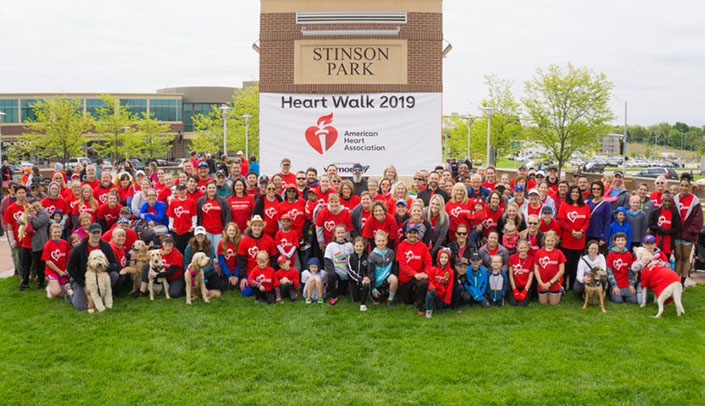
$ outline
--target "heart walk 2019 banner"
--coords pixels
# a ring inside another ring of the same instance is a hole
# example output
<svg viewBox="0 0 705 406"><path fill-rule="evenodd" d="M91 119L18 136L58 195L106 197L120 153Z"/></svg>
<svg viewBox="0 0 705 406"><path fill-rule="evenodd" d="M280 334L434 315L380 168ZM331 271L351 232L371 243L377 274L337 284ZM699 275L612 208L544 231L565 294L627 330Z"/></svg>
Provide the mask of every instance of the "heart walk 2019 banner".
<svg viewBox="0 0 705 406"><path fill-rule="evenodd" d="M260 97L260 157L261 173L271 175L280 171L280 162L284 157L292 160L292 171L305 170L309 167L315 167L321 173L322 169L332 163L337 165L342 176L350 175L353 163L361 163L367 176L377 177L382 175L385 167L394 164L400 176L411 176L421 168L432 169L441 163L442 119L442 93L388 93L325 95L307 94L284 94L262 93Z"/></svg>

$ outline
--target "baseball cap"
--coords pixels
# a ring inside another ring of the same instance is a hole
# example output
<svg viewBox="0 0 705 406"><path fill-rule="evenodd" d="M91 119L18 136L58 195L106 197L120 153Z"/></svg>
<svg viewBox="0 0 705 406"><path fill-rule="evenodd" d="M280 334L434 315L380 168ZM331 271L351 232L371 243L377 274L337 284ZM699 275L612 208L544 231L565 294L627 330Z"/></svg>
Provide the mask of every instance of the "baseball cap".
<svg viewBox="0 0 705 406"><path fill-rule="evenodd" d="M361 164L359 163L355 163L352 168L352 171L355 172L362 172L363 170L363 168Z"/></svg>
<svg viewBox="0 0 705 406"><path fill-rule="evenodd" d="M456 266L468 266L469 264L469 262L467 258L460 256L456 259Z"/></svg>
<svg viewBox="0 0 705 406"><path fill-rule="evenodd" d="M548 167L548 171L556 171L558 170L557 166L553 165L552 165Z"/></svg>
<svg viewBox="0 0 705 406"><path fill-rule="evenodd" d="M529 195L536 194L534 195L539 195L539 193L537 189L535 188L531 188L530 190L529 188L528 195Z"/></svg>
<svg viewBox="0 0 705 406"><path fill-rule="evenodd" d="M181 183L176 186L176 190L186 190L187 188L187 186L185 184Z"/></svg>
<svg viewBox="0 0 705 406"><path fill-rule="evenodd" d="M291 164L291 160L289 158L285 158L281 160L281 164L283 165L284 164Z"/></svg>
<svg viewBox="0 0 705 406"><path fill-rule="evenodd" d="M265 175L261 175L259 179L259 183L267 183L269 182L269 178Z"/></svg>
<svg viewBox="0 0 705 406"><path fill-rule="evenodd" d="M477 251L473 251L470 255L470 261L481 261L482 259L481 255Z"/></svg>
<svg viewBox="0 0 705 406"><path fill-rule="evenodd" d="M280 255L277 260L277 264L278 263L288 262L289 260L286 256L282 255Z"/></svg>
<svg viewBox="0 0 705 406"><path fill-rule="evenodd" d="M244 155L243 150L242 152L241 150L237 152L236 155Z"/></svg>
<svg viewBox="0 0 705 406"><path fill-rule="evenodd" d="M402 205L408 208L408 203L407 201L403 199L400 199L396 201L396 206Z"/></svg>
<svg viewBox="0 0 705 406"><path fill-rule="evenodd" d="M406 228L406 232L419 232L419 228L416 224L410 223L408 223Z"/></svg>
<svg viewBox="0 0 705 406"><path fill-rule="evenodd" d="M100 225L96 223L94 223L89 226L89 232L90 234L95 233L101 233L102 231L102 229Z"/></svg>
<svg viewBox="0 0 705 406"><path fill-rule="evenodd" d="M643 244L655 244L656 242L656 238L654 235L648 234L650 235L646 235L643 239Z"/></svg>
<svg viewBox="0 0 705 406"><path fill-rule="evenodd" d="M206 235L206 231L204 227L202 226L197 226L194 231L194 235Z"/></svg>
<svg viewBox="0 0 705 406"><path fill-rule="evenodd" d="M520 191L524 192L525 190L524 186L520 185L516 185L514 189L515 193L516 191Z"/></svg>
<svg viewBox="0 0 705 406"><path fill-rule="evenodd" d="M217 177L226 177L226 175L225 171L221 170L218 170L216 174Z"/></svg>
<svg viewBox="0 0 705 406"><path fill-rule="evenodd" d="M264 221L260 215L254 215L249 222L249 224L251 224L257 222L263 223Z"/></svg>
<svg viewBox="0 0 705 406"><path fill-rule="evenodd" d="M291 221L292 219L289 213L286 213L284 214L280 217L281 222L282 221L287 220Z"/></svg>
<svg viewBox="0 0 705 406"><path fill-rule="evenodd" d="M614 172L613 176L617 176L622 177L624 176L622 171L618 171L620 170Z"/></svg>
<svg viewBox="0 0 705 406"><path fill-rule="evenodd" d="M172 243L174 242L173 236L170 234L165 234L165 235L161 237L161 240L162 244L169 242Z"/></svg>
<svg viewBox="0 0 705 406"><path fill-rule="evenodd" d="M122 217L121 217L117 219L116 223L119 224L130 224L130 220L126 218Z"/></svg>
<svg viewBox="0 0 705 406"><path fill-rule="evenodd" d="M120 209L120 214L132 214L132 213L129 207L124 207Z"/></svg>
<svg viewBox="0 0 705 406"><path fill-rule="evenodd" d="M135 172L135 176L139 176L140 175L144 176L145 174L146 173L142 170L138 170Z"/></svg>
<svg viewBox="0 0 705 406"><path fill-rule="evenodd" d="M202 167L208 168L208 164L206 162L202 161L198 163L198 168L204 168Z"/></svg>
<svg viewBox="0 0 705 406"><path fill-rule="evenodd" d="M546 214L548 213L553 214L553 210L548 206L543 206L542 210L541 211L542 214Z"/></svg>
<svg viewBox="0 0 705 406"><path fill-rule="evenodd" d="M523 165L520 165L518 169L522 170L526 170L528 169L526 165L522 164Z"/></svg>
<svg viewBox="0 0 705 406"><path fill-rule="evenodd" d="M321 267L320 262L317 258L313 257L308 260L308 264L306 264L310 267L312 265L314 265L318 267L319 268Z"/></svg>
<svg viewBox="0 0 705 406"><path fill-rule="evenodd" d="M542 170L540 170L536 172L535 176L538 177L545 177L546 175L546 173Z"/></svg>

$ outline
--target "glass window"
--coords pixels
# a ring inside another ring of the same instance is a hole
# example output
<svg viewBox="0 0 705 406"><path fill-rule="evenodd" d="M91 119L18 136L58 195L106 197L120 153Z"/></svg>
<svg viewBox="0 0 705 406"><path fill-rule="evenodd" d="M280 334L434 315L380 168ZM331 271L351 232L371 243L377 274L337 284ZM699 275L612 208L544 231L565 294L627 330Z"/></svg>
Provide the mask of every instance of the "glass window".
<svg viewBox="0 0 705 406"><path fill-rule="evenodd" d="M139 119L143 117L143 113L147 112L147 99L120 99L121 106L127 106L132 114Z"/></svg>
<svg viewBox="0 0 705 406"><path fill-rule="evenodd" d="M19 118L18 115L18 99L0 99L0 111L5 113L4 119L2 119L2 123L18 123Z"/></svg>
<svg viewBox="0 0 705 406"><path fill-rule="evenodd" d="M214 107L218 106L217 104L199 103L192 104L188 103L184 105L184 131L189 132L194 132L193 120L193 116L200 114L207 116L210 114Z"/></svg>
<svg viewBox="0 0 705 406"><path fill-rule="evenodd" d="M172 122L181 121L182 117L182 104L181 100L169 99L152 99L150 102L150 112L157 120L165 122Z"/></svg>
<svg viewBox="0 0 705 406"><path fill-rule="evenodd" d="M21 99L21 122L27 122L32 121L36 119L33 108L34 104L39 100L36 99Z"/></svg>
<svg viewBox="0 0 705 406"><path fill-rule="evenodd" d="M97 110L102 107L107 107L107 104L100 99L88 99L87 97L86 102L86 113L92 115L94 118L98 118L98 115Z"/></svg>

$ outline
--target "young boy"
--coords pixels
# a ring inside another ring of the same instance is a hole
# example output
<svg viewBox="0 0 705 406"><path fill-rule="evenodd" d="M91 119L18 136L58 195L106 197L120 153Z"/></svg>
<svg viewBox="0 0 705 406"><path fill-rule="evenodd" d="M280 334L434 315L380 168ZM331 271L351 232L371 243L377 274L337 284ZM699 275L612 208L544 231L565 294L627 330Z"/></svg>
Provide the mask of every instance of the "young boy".
<svg viewBox="0 0 705 406"><path fill-rule="evenodd" d="M468 246L478 248L482 245L483 229L482 223L487 217L487 213L485 209L485 205L482 199L476 199L469 201L473 206L473 210L468 214L469 228L471 232L468 241Z"/></svg>
<svg viewBox="0 0 705 406"><path fill-rule="evenodd" d="M371 293L372 299L375 304L379 304L388 291L387 306L393 306L398 287L398 264L395 259L396 255L394 251L388 248L388 236L386 232L379 230L375 235L375 247L368 257L368 275L372 275L371 280L372 286Z"/></svg>
<svg viewBox="0 0 705 406"><path fill-rule="evenodd" d="M274 269L269 266L269 254L265 251L259 251L256 257L257 265L250 273L248 281L255 295L255 303L259 303L261 300L265 300L268 304L272 304L276 302L281 302L281 296L279 288L280 285Z"/></svg>
<svg viewBox="0 0 705 406"><path fill-rule="evenodd" d="M628 236L623 233L617 233L614 237L614 244L606 260L608 277L611 289L610 294L611 300L615 303L622 303L626 302L636 304L637 302L637 293L635 288L636 278L636 274L632 271L631 266L634 260L631 252L627 250Z"/></svg>
<svg viewBox="0 0 705 406"><path fill-rule="evenodd" d="M304 295L306 304L311 304L313 300L317 300L318 304L324 304L323 295L323 287L326 280L326 274L321 271L320 261L314 257L308 260L308 269L303 271L301 277L301 283L304 283Z"/></svg>
<svg viewBox="0 0 705 406"><path fill-rule="evenodd" d="M437 263L438 266L432 267L429 273L429 285L426 297L426 318L432 318L434 306L440 309L451 305L453 292L453 282L454 284L453 272L450 266L451 251L447 248L443 248L438 252Z"/></svg>
<svg viewBox="0 0 705 406"><path fill-rule="evenodd" d="M298 290L300 286L300 275L297 269L291 268L290 264L292 260L281 254L278 258L278 264L280 269L275 272L280 284L280 290L283 298L287 297L292 301L298 300Z"/></svg>
<svg viewBox="0 0 705 406"><path fill-rule="evenodd" d="M464 288L469 294L472 300L469 302L472 304L479 304L485 309L491 307L485 296L487 288L488 278L487 270L482 265L482 258L479 252L473 252L470 257L471 268L467 271L467 279Z"/></svg>
<svg viewBox="0 0 705 406"><path fill-rule="evenodd" d="M632 242L631 246L634 248L642 246L643 240L648 230L649 217L641 210L641 201L639 195L634 195L629 199L630 208L627 212L627 221L631 227L632 235Z"/></svg>
<svg viewBox="0 0 705 406"><path fill-rule="evenodd" d="M280 255L285 257L288 259L290 268L291 267L295 266L296 253L299 247L299 239L300 237L296 231L291 229L293 223L291 217L287 212L280 217L280 229L276 232L274 241L277 249Z"/></svg>
<svg viewBox="0 0 705 406"><path fill-rule="evenodd" d="M632 229L630 225L627 221L627 209L623 207L619 207L615 210L614 217L615 220L610 224L610 230L608 238L608 242L611 244L610 247L611 249L614 245L614 237L619 233L624 233L627 238L626 250L631 250L632 236Z"/></svg>
<svg viewBox="0 0 705 406"><path fill-rule="evenodd" d="M507 290L508 282L508 278L506 273L502 271L503 261L501 256L497 255L491 257L491 273L488 278L487 291L486 297L491 306L504 307L504 298Z"/></svg>
<svg viewBox="0 0 705 406"><path fill-rule="evenodd" d="M456 258L455 267L455 277L452 302L453 308L457 314L461 312L461 305L471 303L472 299L468 291L464 289L465 284L467 283L468 277L467 273L469 262L467 258L460 256Z"/></svg>

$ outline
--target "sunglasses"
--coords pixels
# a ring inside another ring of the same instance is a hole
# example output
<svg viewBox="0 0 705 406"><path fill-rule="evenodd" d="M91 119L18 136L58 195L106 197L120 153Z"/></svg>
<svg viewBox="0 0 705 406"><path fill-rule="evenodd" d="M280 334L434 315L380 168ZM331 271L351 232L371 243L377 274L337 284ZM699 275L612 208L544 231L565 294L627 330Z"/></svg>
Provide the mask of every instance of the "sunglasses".
<svg viewBox="0 0 705 406"><path fill-rule="evenodd" d="M272 187L267 187L266 190L269 191L274 191L277 189Z"/></svg>
<svg viewBox="0 0 705 406"><path fill-rule="evenodd" d="M536 222L529 222L528 225L537 225L540 223Z"/></svg>
<svg viewBox="0 0 705 406"><path fill-rule="evenodd" d="M456 232L456 235L461 236L466 236L467 234L467 232Z"/></svg>
<svg viewBox="0 0 705 406"><path fill-rule="evenodd" d="M306 180L306 178L304 177L299 177L295 179L299 180Z"/></svg>
<svg viewBox="0 0 705 406"><path fill-rule="evenodd" d="M414 178L414 181L424 181L424 179L422 178Z"/></svg>

